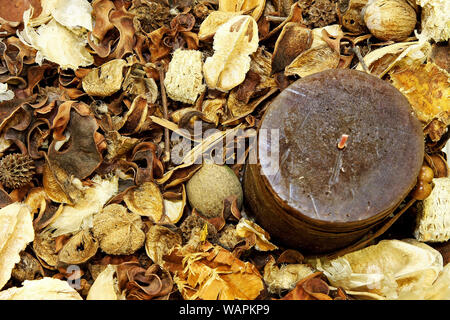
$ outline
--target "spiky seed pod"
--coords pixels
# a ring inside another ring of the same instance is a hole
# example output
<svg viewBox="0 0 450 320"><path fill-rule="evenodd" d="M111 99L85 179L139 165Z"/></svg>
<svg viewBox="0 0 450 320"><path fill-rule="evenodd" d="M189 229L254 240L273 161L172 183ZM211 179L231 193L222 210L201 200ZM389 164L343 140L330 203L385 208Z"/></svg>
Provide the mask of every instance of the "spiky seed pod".
<svg viewBox="0 0 450 320"><path fill-rule="evenodd" d="M17 154L11 154L4 157L0 160L0 182L5 186L12 189L16 189L22 187L30 182L34 173L34 163L32 158L28 155L21 154L15 153Z"/></svg>

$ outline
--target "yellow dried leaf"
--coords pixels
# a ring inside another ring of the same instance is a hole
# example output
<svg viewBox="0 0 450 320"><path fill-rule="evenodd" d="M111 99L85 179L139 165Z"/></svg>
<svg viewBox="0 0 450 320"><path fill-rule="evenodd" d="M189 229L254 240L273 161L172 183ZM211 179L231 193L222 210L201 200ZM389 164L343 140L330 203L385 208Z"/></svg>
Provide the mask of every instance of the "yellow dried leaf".
<svg viewBox="0 0 450 320"><path fill-rule="evenodd" d="M266 251L275 250L279 248L273 244L269 241L270 237L269 233L264 230L259 226L255 223L247 219L242 218L236 226L236 232L239 237L246 238L254 235L256 238L255 249L262 251Z"/></svg>
<svg viewBox="0 0 450 320"><path fill-rule="evenodd" d="M231 19L219 27L214 37L214 55L207 58L203 66L203 70L206 82L209 88L226 92L243 82L246 74L250 68L250 54L254 53L257 49L259 40L258 35L258 27L255 20L250 16L244 15L240 15Z"/></svg>
<svg viewBox="0 0 450 320"><path fill-rule="evenodd" d="M124 200L129 210L141 216L147 216L152 218L154 222L159 222L163 215L163 198L159 189L157 185L152 182L144 182L143 184L135 188L130 189L124 196Z"/></svg>
<svg viewBox="0 0 450 320"><path fill-rule="evenodd" d="M27 205L16 202L5 207L0 210L0 289L5 285L10 278L14 265L20 261L20 252L25 249L28 243L34 240L34 232L31 214Z"/></svg>
<svg viewBox="0 0 450 320"><path fill-rule="evenodd" d="M191 252L186 252L181 249L177 249L173 251L170 258L177 260L182 259L182 265L175 266L171 265L175 274L174 279L183 298L187 300L194 300L198 299L207 300L252 300L256 298L263 289L264 285L261 276L255 266L248 262L244 262L233 256L232 253L219 246L214 246L207 242L199 247L199 251Z"/></svg>
<svg viewBox="0 0 450 320"><path fill-rule="evenodd" d="M429 63L418 65L411 65L410 67L400 68L391 71L390 75L393 85L403 93L408 99L418 119L426 124L435 118L444 117L444 114L450 113L450 78L448 73L433 63Z"/></svg>
<svg viewBox="0 0 450 320"><path fill-rule="evenodd" d="M22 287L14 287L0 292L0 300L82 300L82 299L78 292L69 285L67 281L46 277L42 279L29 281L30 280L25 280Z"/></svg>
<svg viewBox="0 0 450 320"><path fill-rule="evenodd" d="M92 69L87 75L83 78L82 83L83 88L86 93L93 96L105 97L113 94L118 91L121 87L123 79L123 67L127 64L125 60L121 59L117 59L106 62L101 67Z"/></svg>

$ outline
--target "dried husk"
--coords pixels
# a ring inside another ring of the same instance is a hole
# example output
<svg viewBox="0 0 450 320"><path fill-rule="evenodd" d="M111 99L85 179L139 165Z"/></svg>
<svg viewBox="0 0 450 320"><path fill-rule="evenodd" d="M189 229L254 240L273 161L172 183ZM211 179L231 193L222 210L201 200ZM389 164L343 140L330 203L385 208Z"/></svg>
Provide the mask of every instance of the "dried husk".
<svg viewBox="0 0 450 320"><path fill-rule="evenodd" d="M441 254L436 250L425 244L421 243L414 239L404 240L383 240L376 244L329 261L325 258L312 260L311 262L316 269L323 272L333 286L343 288L348 294L379 299L400 299L417 290L422 291L430 288L439 275L443 268L443 260Z"/></svg>
<svg viewBox="0 0 450 320"><path fill-rule="evenodd" d="M98 68L93 69L83 78L82 83L83 88L86 93L93 96L105 97L110 96L119 90L120 90L122 84L123 78L123 69L127 63L122 59L116 59L109 61Z"/></svg>
<svg viewBox="0 0 450 320"><path fill-rule="evenodd" d="M204 19L200 26L198 34L199 40L205 41L213 37L217 30L221 25L225 23L232 18L240 14L239 12L232 12L212 11L205 20Z"/></svg>
<svg viewBox="0 0 450 320"><path fill-rule="evenodd" d="M93 237L89 230L82 230L77 233L71 237L58 253L58 258L60 262L68 264L79 264L83 263L87 261L96 254L99 244L97 240Z"/></svg>
<svg viewBox="0 0 450 320"><path fill-rule="evenodd" d="M423 242L442 242L450 240L450 177L443 177L441 178L435 178L432 182L434 186L431 193L423 202L419 203L419 212L417 216L417 224L414 233L416 239Z"/></svg>
<svg viewBox="0 0 450 320"><path fill-rule="evenodd" d="M214 55L206 59L203 68L206 83L209 88L226 92L243 82L246 74L250 67L250 63L251 59L249 55L253 53L257 50L259 41L258 34L258 28L256 22L251 16L241 15L232 18L218 28L214 36Z"/></svg>
<svg viewBox="0 0 450 320"><path fill-rule="evenodd" d="M181 246L182 242L182 239L180 234L164 226L158 225L153 225L146 234L145 249L148 256L154 263L162 266L164 263L163 256L169 254L171 250L178 246Z"/></svg>
<svg viewBox="0 0 450 320"><path fill-rule="evenodd" d="M0 292L0 300L83 300L77 291L70 286L67 281L46 277L39 280L25 280L22 287L13 287Z"/></svg>
<svg viewBox="0 0 450 320"><path fill-rule="evenodd" d="M34 240L34 232L31 214L27 205L17 202L15 202L7 206L0 210L0 290L7 283L11 276L11 273L16 263L20 262L20 252L25 249L28 243Z"/></svg>
<svg viewBox="0 0 450 320"><path fill-rule="evenodd" d="M448 14L450 11L450 2L445 0L416 0L416 3L422 7L421 20L421 35L424 35L427 39L431 39L436 42L447 41L450 36L450 20Z"/></svg>
<svg viewBox="0 0 450 320"><path fill-rule="evenodd" d="M131 189L124 195L124 200L129 210L141 216L147 216L152 218L154 222L159 222L163 215L164 209L163 198L161 193L157 185L152 182L144 182L143 184L137 187Z"/></svg>
<svg viewBox="0 0 450 320"><path fill-rule="evenodd" d="M86 300L123 300L124 296L120 292L118 285L118 281L116 273L118 268L114 265L108 264L104 270L97 276L94 282L89 290Z"/></svg>
<svg viewBox="0 0 450 320"><path fill-rule="evenodd" d="M269 251L278 249L278 247L270 242L270 237L269 233L262 229L259 225L247 219L243 218L242 217L236 227L236 234L240 237L244 238L251 237L255 237L255 249L261 251Z"/></svg>
<svg viewBox="0 0 450 320"><path fill-rule="evenodd" d="M141 218L138 214L130 212L123 206L119 204L112 204L107 206L99 213L95 215L92 230L94 235L99 241L100 248L107 254L121 255L124 254L132 254L144 245L145 237L145 233L142 231L143 225Z"/></svg>
<svg viewBox="0 0 450 320"><path fill-rule="evenodd" d="M264 10L266 2L265 0L219 0L219 11L230 12L244 12L249 14L257 21L261 16Z"/></svg>

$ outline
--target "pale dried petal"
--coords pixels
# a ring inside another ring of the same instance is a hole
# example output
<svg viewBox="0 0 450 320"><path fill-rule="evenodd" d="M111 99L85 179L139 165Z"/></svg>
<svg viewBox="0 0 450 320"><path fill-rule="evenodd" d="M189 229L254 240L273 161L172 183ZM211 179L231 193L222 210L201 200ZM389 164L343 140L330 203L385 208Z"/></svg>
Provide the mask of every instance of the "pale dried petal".
<svg viewBox="0 0 450 320"><path fill-rule="evenodd" d="M0 292L0 300L83 300L76 290L69 286L67 281L47 277L37 280L25 280L22 287L14 287Z"/></svg>
<svg viewBox="0 0 450 320"><path fill-rule="evenodd" d="M20 252L25 249L28 243L34 240L34 232L31 214L28 207L24 204L16 202L7 206L0 210L0 289L4 286L10 278L14 265L20 261Z"/></svg>
<svg viewBox="0 0 450 320"><path fill-rule="evenodd" d="M116 266L112 265L108 265L97 277L95 281L92 285L87 296L87 300L122 300L123 298L118 287L118 282L116 274Z"/></svg>
<svg viewBox="0 0 450 320"><path fill-rule="evenodd" d="M373 295L388 299L398 299L407 294L432 285L443 268L443 258L439 252L427 245L412 239L405 240L383 240L376 244L332 260L318 259L311 261L315 268L323 272L333 286L340 287L347 291L357 292L361 295Z"/></svg>
<svg viewBox="0 0 450 320"><path fill-rule="evenodd" d="M51 0L54 2L54 6L51 10L51 13L55 20L62 25L68 28L82 27L90 31L93 29L93 25L91 13L92 13L93 9L90 3L86 0Z"/></svg>
<svg viewBox="0 0 450 320"><path fill-rule="evenodd" d="M56 230L51 234L55 237L64 234L76 232L83 229L92 227L93 216L101 210L108 200L118 192L118 178L114 176L110 178L102 179L97 176L92 181L94 185L84 190L83 198L81 199L73 206L66 205L60 215L49 225L47 229Z"/></svg>
<svg viewBox="0 0 450 320"><path fill-rule="evenodd" d="M0 83L0 102L6 101L14 99L14 93L12 90L8 90L8 85L5 83Z"/></svg>
<svg viewBox="0 0 450 320"><path fill-rule="evenodd" d="M86 66L91 65L94 61L92 56L85 47L86 41L57 22L56 20L52 19L47 24L39 26L36 30L29 23L31 12L31 8L24 13L24 31L17 33L21 41L37 50L36 60L40 65L44 59L57 63L62 69L66 69L70 68L75 70L82 66Z"/></svg>
<svg viewBox="0 0 450 320"><path fill-rule="evenodd" d="M450 240L450 177L439 178L433 179L434 188L428 198L425 199L420 206L420 210L417 219L417 224L414 235L417 240L425 242L442 242Z"/></svg>
<svg viewBox="0 0 450 320"><path fill-rule="evenodd" d="M255 20L251 16L241 15L233 18L219 27L214 37L214 55L207 58L203 66L203 70L206 82L209 88L221 90L226 92L243 82L247 73L250 68L250 54L254 53L257 49L259 40L258 35L258 27Z"/></svg>
<svg viewBox="0 0 450 320"><path fill-rule="evenodd" d="M200 40L205 40L213 37L219 27L226 22L240 13L236 12L228 12L216 11L212 11L208 16L202 23L200 26L198 36Z"/></svg>
<svg viewBox="0 0 450 320"><path fill-rule="evenodd" d="M249 14L256 20L258 20L264 10L266 2L265 0L219 0L219 10L226 12L250 12Z"/></svg>
<svg viewBox="0 0 450 320"><path fill-rule="evenodd" d="M129 190L125 195L124 200L129 210L139 215L144 216L148 216L152 218L155 223L161 220L163 213L163 199L160 191L157 185L151 182L146 182L141 185L135 188Z"/></svg>
<svg viewBox="0 0 450 320"><path fill-rule="evenodd" d="M236 227L236 232L239 237L245 238L254 235L256 236L256 240L255 249L262 251L268 251L278 249L278 247L273 244L269 241L270 237L269 233L264 230L259 226L255 223L247 219L243 218L242 217Z"/></svg>

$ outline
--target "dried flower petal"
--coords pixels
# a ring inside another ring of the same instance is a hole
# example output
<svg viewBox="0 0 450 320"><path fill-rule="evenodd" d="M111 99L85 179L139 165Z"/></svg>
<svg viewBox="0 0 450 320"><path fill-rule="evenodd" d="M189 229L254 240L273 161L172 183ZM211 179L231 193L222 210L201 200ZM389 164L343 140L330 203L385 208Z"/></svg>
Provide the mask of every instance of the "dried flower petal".
<svg viewBox="0 0 450 320"><path fill-rule="evenodd" d="M116 266L108 264L104 270L97 276L94 282L91 287L87 296L87 300L122 300L123 298L118 287L118 281L116 277Z"/></svg>
<svg viewBox="0 0 450 320"><path fill-rule="evenodd" d="M259 226L255 223L247 219L243 218L239 222L236 227L236 231L238 236L244 238L255 236L255 249L262 251L268 251L278 249L278 247L273 244L269 241L270 237L269 233L264 230Z"/></svg>
<svg viewBox="0 0 450 320"><path fill-rule="evenodd" d="M0 290L6 284L10 277L15 264L20 261L20 252L25 249L28 243L34 240L34 232L31 214L27 206L21 203L16 202L7 206L0 210L0 282Z"/></svg>

